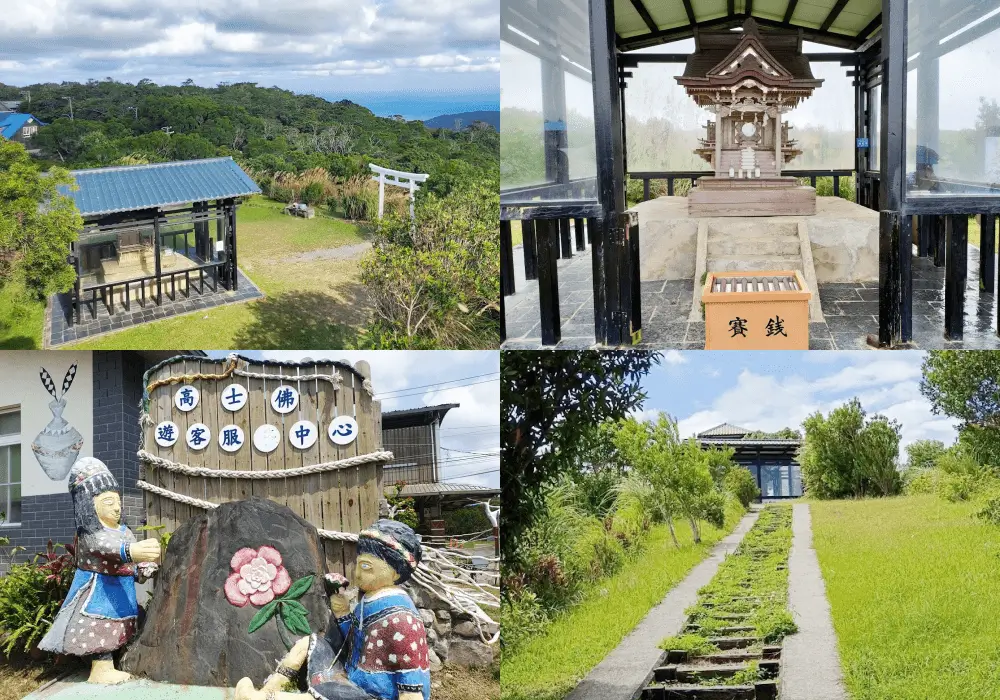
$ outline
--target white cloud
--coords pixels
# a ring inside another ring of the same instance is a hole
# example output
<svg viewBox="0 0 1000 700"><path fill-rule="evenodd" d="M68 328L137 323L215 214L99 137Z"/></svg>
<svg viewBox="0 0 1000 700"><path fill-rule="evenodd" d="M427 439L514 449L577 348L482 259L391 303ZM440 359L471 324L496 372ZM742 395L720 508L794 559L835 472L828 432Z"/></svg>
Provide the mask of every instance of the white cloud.
<svg viewBox="0 0 1000 700"><path fill-rule="evenodd" d="M680 351L671 349L663 353L663 362L669 365L678 365L688 363L687 359Z"/></svg>

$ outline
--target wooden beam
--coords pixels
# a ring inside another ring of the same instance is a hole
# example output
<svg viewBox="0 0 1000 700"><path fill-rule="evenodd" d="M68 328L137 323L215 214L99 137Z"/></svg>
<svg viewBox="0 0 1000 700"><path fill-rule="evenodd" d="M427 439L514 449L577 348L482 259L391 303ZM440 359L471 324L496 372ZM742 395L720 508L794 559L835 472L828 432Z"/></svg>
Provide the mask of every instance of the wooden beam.
<svg viewBox="0 0 1000 700"><path fill-rule="evenodd" d="M752 16L753 10L753 0L745 0L745 9L744 14L748 17Z"/></svg>
<svg viewBox="0 0 1000 700"><path fill-rule="evenodd" d="M784 17L784 22L790 22L796 8L798 0L789 0Z"/></svg>
<svg viewBox="0 0 1000 700"><path fill-rule="evenodd" d="M683 0L683 4L690 24L693 26L697 24L693 10L691 0Z"/></svg>
<svg viewBox="0 0 1000 700"><path fill-rule="evenodd" d="M735 16L735 0L727 0L727 12L728 16Z"/></svg>
<svg viewBox="0 0 1000 700"><path fill-rule="evenodd" d="M659 30L659 28L653 19L645 6L641 0L631 0L632 5L648 27L652 33ZM689 0L684 1L689 2Z"/></svg>
<svg viewBox="0 0 1000 700"><path fill-rule="evenodd" d="M857 38L863 40L867 39L876 28L880 27L882 22L881 13L878 13L868 25L857 34Z"/></svg>
<svg viewBox="0 0 1000 700"><path fill-rule="evenodd" d="M762 26L785 29L799 32L804 40L855 50L862 43L855 36L807 28L784 22L772 20L761 17L754 17L757 24Z"/></svg>
<svg viewBox="0 0 1000 700"><path fill-rule="evenodd" d="M840 15L849 0L837 0L836 4L833 7L820 27L820 31L825 32L829 30L832 25Z"/></svg>
<svg viewBox="0 0 1000 700"><path fill-rule="evenodd" d="M617 47L620 51L627 51L689 38L693 36L696 28L700 30L717 29L724 29L740 25L744 19L738 16L713 19L694 26L688 25L661 30L647 34L628 37L621 41Z"/></svg>

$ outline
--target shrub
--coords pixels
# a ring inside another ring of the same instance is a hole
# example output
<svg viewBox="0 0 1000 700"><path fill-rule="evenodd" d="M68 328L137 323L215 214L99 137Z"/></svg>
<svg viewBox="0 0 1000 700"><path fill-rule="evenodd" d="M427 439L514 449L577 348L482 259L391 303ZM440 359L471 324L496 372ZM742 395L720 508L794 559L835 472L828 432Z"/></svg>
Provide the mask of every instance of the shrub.
<svg viewBox="0 0 1000 700"><path fill-rule="evenodd" d="M378 224L371 251L361 262L362 277L374 309L373 317L367 328L363 344L373 349L414 349L499 347L499 191L496 183L485 180L468 184L441 199L431 194L419 200L415 224L407 217L389 214Z"/></svg>
<svg viewBox="0 0 1000 700"><path fill-rule="evenodd" d="M988 523L995 525L1000 525L1000 494L995 494L987 500L984 506L976 513L976 517Z"/></svg>
<svg viewBox="0 0 1000 700"><path fill-rule="evenodd" d="M64 547L66 553L57 555L54 544L50 541L46 552L36 555L33 561L29 563L11 565L6 576L0 579L0 634L3 638L3 652L8 655L17 651L29 652L47 632L60 608L71 584L74 568L72 564L72 546Z"/></svg>
<svg viewBox="0 0 1000 700"><path fill-rule="evenodd" d="M966 474L942 472L937 481L935 488L937 494L941 497L953 502L966 501L970 499L979 489L979 485L973 476Z"/></svg>
<svg viewBox="0 0 1000 700"><path fill-rule="evenodd" d="M326 200L325 192L322 183L314 181L309 183L302 189L299 197L301 201L309 205L322 205Z"/></svg>
<svg viewBox="0 0 1000 700"><path fill-rule="evenodd" d="M760 491L752 475L748 469L740 467L736 467L729 470L726 474L723 480L723 485L726 491L733 495L741 504L744 508L748 508L751 502L760 497Z"/></svg>
<svg viewBox="0 0 1000 700"><path fill-rule="evenodd" d="M271 187L268 193L269 198L276 201L286 203L292 203L295 199L295 192L289 187L274 183Z"/></svg>
<svg viewBox="0 0 1000 700"><path fill-rule="evenodd" d="M515 593L506 593L501 599L500 621L501 625L501 643L504 653L509 653L520 645L540 632L548 620L546 615L533 592L526 590L521 590Z"/></svg>
<svg viewBox="0 0 1000 700"><path fill-rule="evenodd" d="M337 197L336 205L343 213L346 218L358 221L370 221L377 218L378 206L378 186L366 176L353 176L343 184Z"/></svg>
<svg viewBox="0 0 1000 700"><path fill-rule="evenodd" d="M936 493L938 477L940 476L940 471L935 469L911 469L904 473L904 493L907 495L930 494Z"/></svg>
<svg viewBox="0 0 1000 700"><path fill-rule="evenodd" d="M446 534L452 535L476 533L492 529L492 526L481 506L471 506L457 510L445 512L443 516Z"/></svg>
<svg viewBox="0 0 1000 700"><path fill-rule="evenodd" d="M692 655L700 656L714 653L719 651L718 647L710 642L704 636L693 634L684 634L665 638L661 641L658 647L665 651L685 651Z"/></svg>
<svg viewBox="0 0 1000 700"><path fill-rule="evenodd" d="M771 644L779 642L786 636L797 632L797 626L790 613L785 609L776 609L770 608L753 618L753 623L760 638L765 644Z"/></svg>

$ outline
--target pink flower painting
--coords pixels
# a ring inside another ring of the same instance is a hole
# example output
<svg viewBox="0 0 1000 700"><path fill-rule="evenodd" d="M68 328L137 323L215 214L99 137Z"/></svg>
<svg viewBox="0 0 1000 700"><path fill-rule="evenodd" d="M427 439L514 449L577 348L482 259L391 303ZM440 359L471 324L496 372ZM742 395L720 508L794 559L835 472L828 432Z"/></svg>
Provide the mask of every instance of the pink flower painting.
<svg viewBox="0 0 1000 700"><path fill-rule="evenodd" d="M275 548L265 545L256 550L252 548L242 548L233 555L231 562L232 571L225 584L225 593L228 601L235 606L243 607L249 602L256 606L264 606L287 591L291 584L291 579L283 564L281 554Z"/></svg>

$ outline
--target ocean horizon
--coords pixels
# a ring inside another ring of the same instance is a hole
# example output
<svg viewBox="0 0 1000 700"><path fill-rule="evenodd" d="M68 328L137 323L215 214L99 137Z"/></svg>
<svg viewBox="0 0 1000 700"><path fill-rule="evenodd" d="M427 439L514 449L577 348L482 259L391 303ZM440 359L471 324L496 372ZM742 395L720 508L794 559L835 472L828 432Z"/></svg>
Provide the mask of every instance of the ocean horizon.
<svg viewBox="0 0 1000 700"><path fill-rule="evenodd" d="M499 90L496 95L482 94L463 95L453 94L430 95L406 93L372 93L362 94L346 92L342 93L316 92L317 96L332 102L346 99L367 108L379 117L391 117L398 114L409 120L425 120L444 115L482 110L500 111Z"/></svg>

